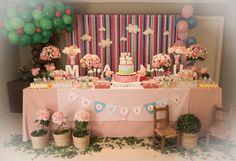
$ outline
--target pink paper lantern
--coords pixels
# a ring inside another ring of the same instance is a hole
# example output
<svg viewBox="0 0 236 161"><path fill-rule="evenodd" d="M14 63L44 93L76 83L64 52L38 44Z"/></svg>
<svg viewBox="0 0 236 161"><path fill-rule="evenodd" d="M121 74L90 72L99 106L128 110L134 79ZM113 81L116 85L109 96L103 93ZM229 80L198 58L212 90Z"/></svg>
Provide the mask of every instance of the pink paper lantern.
<svg viewBox="0 0 236 161"><path fill-rule="evenodd" d="M193 14L193 7L190 5L185 5L182 10L182 17L186 19L190 18Z"/></svg>

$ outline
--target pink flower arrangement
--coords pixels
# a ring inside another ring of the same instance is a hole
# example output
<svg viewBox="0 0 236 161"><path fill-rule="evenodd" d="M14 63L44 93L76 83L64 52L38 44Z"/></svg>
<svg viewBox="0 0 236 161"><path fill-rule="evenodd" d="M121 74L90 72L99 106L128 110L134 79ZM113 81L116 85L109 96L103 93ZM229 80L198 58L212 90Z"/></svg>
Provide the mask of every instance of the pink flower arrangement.
<svg viewBox="0 0 236 161"><path fill-rule="evenodd" d="M66 47L63 49L63 53L68 55L71 56L75 56L79 53L81 53L80 47L79 49L76 45L71 45L73 46Z"/></svg>
<svg viewBox="0 0 236 161"><path fill-rule="evenodd" d="M55 70L56 68L54 64L55 63L50 63L52 64L46 64L45 67L48 72L51 72Z"/></svg>
<svg viewBox="0 0 236 161"><path fill-rule="evenodd" d="M39 75L40 68L32 68L31 70L32 74L34 77L38 75Z"/></svg>
<svg viewBox="0 0 236 161"><path fill-rule="evenodd" d="M37 110L36 117L37 115L37 120L39 121L43 120L41 121L48 121L50 118L50 111L49 111L46 109L42 109L38 111Z"/></svg>
<svg viewBox="0 0 236 161"><path fill-rule="evenodd" d="M188 52L186 54L187 60L201 60L201 61L206 59L207 57L207 49L202 47L198 44L193 44L195 45L191 45L187 50Z"/></svg>
<svg viewBox="0 0 236 161"><path fill-rule="evenodd" d="M174 45L174 46L168 48L168 53L170 54L174 54L183 55L181 54L185 55L188 53L186 52L188 52L186 47L184 46L178 46Z"/></svg>
<svg viewBox="0 0 236 161"><path fill-rule="evenodd" d="M94 54L86 54L80 61L82 68L88 68L89 70L93 68L101 68L100 58L96 55Z"/></svg>
<svg viewBox="0 0 236 161"><path fill-rule="evenodd" d="M155 69L159 69L164 68L166 71L171 65L171 59L169 55L160 53L156 55L155 55L152 60L152 67Z"/></svg>
<svg viewBox="0 0 236 161"><path fill-rule="evenodd" d="M56 112L52 115L52 119L53 123L54 123L60 126L65 123L65 117L63 112Z"/></svg>
<svg viewBox="0 0 236 161"><path fill-rule="evenodd" d="M40 55L40 59L44 61L51 61L51 60L60 58L61 56L59 49L57 47L50 45L51 46L44 47L42 50L42 51Z"/></svg>
<svg viewBox="0 0 236 161"><path fill-rule="evenodd" d="M80 110L82 111L77 111L74 116L74 120L77 121L82 122L80 121L84 122L88 122L89 121L91 116L90 115L86 110Z"/></svg>

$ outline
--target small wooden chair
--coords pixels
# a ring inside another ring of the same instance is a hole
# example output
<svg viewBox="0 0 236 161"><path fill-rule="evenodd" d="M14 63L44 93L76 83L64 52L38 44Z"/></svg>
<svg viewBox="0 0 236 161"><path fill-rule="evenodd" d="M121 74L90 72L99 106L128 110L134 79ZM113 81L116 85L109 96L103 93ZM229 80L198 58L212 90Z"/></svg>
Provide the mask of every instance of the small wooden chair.
<svg viewBox="0 0 236 161"><path fill-rule="evenodd" d="M169 126L169 106L167 105L164 107L159 107L161 108L155 107L154 107L153 111L154 131L154 140L159 144L161 148L161 152L164 153L165 151L165 145L166 139L174 138L178 139L176 140L176 144L173 146L178 147L179 145L179 135L177 131L173 128ZM157 119L157 113L160 112L160 113L164 111L165 113L165 118L161 119ZM157 128L157 123L160 123L160 128ZM158 141L157 137L160 137L161 139L162 140ZM164 127L163 125L164 123Z"/></svg>
<svg viewBox="0 0 236 161"><path fill-rule="evenodd" d="M229 146L231 134L229 133L231 133L230 129L231 131L232 113L232 109L230 108L223 107L219 107L215 105L214 105L212 117L211 126L207 134L206 141L207 146L209 146L210 138L212 136L216 138L224 141L225 143L225 152L228 153L229 151ZM216 117L219 116L218 118ZM227 115L229 116L226 116Z"/></svg>

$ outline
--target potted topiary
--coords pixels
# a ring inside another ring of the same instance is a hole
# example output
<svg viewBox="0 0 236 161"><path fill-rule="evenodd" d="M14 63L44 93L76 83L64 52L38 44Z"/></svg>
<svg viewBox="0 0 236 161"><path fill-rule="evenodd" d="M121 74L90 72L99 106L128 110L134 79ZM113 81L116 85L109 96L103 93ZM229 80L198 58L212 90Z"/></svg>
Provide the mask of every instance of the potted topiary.
<svg viewBox="0 0 236 161"><path fill-rule="evenodd" d="M49 133L48 129L50 121L50 111L49 111L46 109L42 109L38 111L36 115L37 115L37 120L34 122L39 122L40 129L36 130L31 133L31 137L32 145L34 149L40 149L44 148L48 146L49 137Z"/></svg>
<svg viewBox="0 0 236 161"><path fill-rule="evenodd" d="M75 147L79 149L84 149L89 145L90 139L90 134L88 130L88 123L90 118L90 114L86 111L83 110L81 111L76 112L74 116L75 124L73 135L73 142Z"/></svg>
<svg viewBox="0 0 236 161"><path fill-rule="evenodd" d="M192 114L184 114L179 117L177 121L177 130L181 132L182 136L182 146L185 148L195 148L197 147L198 139L198 134L201 128L201 123L199 119L199 118Z"/></svg>
<svg viewBox="0 0 236 161"><path fill-rule="evenodd" d="M54 140L56 145L57 146L61 147L70 145L71 141L71 132L68 128L64 127L65 123L65 119L64 114L63 112L55 112L52 116L52 122L57 125L57 127L55 131L54 129L53 136Z"/></svg>

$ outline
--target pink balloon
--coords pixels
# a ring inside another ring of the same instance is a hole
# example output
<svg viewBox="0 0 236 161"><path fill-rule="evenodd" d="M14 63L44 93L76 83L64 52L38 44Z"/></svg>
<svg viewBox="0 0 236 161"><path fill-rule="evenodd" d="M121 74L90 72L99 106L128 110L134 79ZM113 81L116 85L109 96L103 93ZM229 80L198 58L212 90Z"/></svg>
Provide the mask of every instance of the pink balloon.
<svg viewBox="0 0 236 161"><path fill-rule="evenodd" d="M178 33L178 38L181 40L185 41L188 37L188 32L184 32L186 33Z"/></svg>
<svg viewBox="0 0 236 161"><path fill-rule="evenodd" d="M182 10L182 17L186 19L190 18L193 14L193 7L190 5L185 5Z"/></svg>
<svg viewBox="0 0 236 161"><path fill-rule="evenodd" d="M176 46L185 46L185 42L181 40L177 40L175 43Z"/></svg>
<svg viewBox="0 0 236 161"><path fill-rule="evenodd" d="M177 31L180 33L184 33L188 31L189 26L188 22L184 21L186 20L180 20L182 21L178 22L177 27Z"/></svg>

